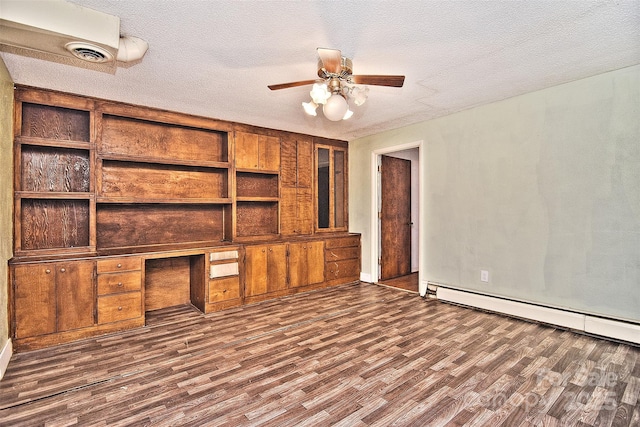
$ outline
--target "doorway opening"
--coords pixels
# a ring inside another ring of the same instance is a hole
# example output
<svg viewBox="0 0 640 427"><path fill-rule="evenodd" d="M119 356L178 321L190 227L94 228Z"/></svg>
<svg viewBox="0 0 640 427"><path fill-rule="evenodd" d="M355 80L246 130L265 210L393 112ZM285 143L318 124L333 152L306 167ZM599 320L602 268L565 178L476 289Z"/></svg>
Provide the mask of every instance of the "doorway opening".
<svg viewBox="0 0 640 427"><path fill-rule="evenodd" d="M424 294L427 289L420 289L421 263L422 245L420 241L420 220L423 212L420 191L421 176L423 172L420 162L421 141L387 148L373 152L373 162L375 190L375 206L372 206L372 279L376 283Z"/></svg>

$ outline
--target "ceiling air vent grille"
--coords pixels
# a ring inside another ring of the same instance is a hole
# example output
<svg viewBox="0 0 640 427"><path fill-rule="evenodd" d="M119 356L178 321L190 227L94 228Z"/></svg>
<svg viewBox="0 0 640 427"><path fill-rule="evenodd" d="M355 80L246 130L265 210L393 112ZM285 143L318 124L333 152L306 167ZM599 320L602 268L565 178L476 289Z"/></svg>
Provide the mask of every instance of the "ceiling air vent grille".
<svg viewBox="0 0 640 427"><path fill-rule="evenodd" d="M75 56L80 59L90 62L99 63L109 62L113 60L113 55L109 52L97 46L84 42L73 42L65 44L65 48Z"/></svg>

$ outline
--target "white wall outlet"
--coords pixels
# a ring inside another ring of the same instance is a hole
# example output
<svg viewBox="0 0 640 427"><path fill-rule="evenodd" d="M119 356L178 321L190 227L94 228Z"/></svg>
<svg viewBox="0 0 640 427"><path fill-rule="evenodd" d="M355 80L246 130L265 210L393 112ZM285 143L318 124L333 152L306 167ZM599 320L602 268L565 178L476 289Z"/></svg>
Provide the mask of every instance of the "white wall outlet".
<svg viewBox="0 0 640 427"><path fill-rule="evenodd" d="M481 270L480 280L483 282L489 282L489 272L486 270Z"/></svg>

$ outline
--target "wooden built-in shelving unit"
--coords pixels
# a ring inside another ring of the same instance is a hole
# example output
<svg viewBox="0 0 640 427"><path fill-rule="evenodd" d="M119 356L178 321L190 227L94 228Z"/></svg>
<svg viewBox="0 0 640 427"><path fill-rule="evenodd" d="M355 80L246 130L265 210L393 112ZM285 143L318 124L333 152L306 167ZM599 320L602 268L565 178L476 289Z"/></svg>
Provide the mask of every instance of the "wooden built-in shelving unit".
<svg viewBox="0 0 640 427"><path fill-rule="evenodd" d="M15 257L10 261L12 338L16 349L32 349L144 325L146 311L190 302L204 313L310 289L358 280L359 274L359 236L346 233L346 193L332 191L329 197L345 197L335 203L343 209L338 215L332 203L332 227L318 228L318 187L314 182L314 146L341 154L342 166L346 165L347 143L331 140L21 86L15 96ZM346 174L342 174L338 184L346 189Z"/></svg>

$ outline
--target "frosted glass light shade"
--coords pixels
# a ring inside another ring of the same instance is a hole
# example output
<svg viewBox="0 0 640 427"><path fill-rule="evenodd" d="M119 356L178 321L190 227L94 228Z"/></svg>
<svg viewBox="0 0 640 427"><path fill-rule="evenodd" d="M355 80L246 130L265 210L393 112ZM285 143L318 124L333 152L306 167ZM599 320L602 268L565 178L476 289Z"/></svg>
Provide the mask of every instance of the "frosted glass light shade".
<svg viewBox="0 0 640 427"><path fill-rule="evenodd" d="M314 103L319 104L324 104L331 95L327 88L327 85L323 83L321 84L315 83L311 91L310 90L310 95Z"/></svg>
<svg viewBox="0 0 640 427"><path fill-rule="evenodd" d="M304 109L304 110L308 115L315 116L317 115L316 110L318 106L314 101L311 101L307 103L303 102L302 105Z"/></svg>
<svg viewBox="0 0 640 427"><path fill-rule="evenodd" d="M323 108L323 112L326 118L332 121L339 121L343 119L348 110L348 104L346 100L342 95L338 94L333 94L326 102Z"/></svg>

